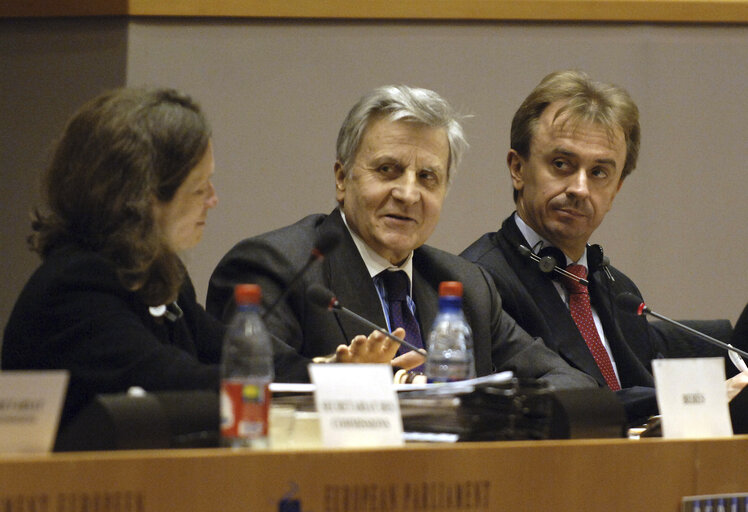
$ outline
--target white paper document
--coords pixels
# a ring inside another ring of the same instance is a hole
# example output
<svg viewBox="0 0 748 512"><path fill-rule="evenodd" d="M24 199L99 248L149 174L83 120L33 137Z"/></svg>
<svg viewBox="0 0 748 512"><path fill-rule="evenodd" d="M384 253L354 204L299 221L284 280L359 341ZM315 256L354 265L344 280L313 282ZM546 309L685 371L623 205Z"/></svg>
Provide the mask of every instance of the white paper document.
<svg viewBox="0 0 748 512"><path fill-rule="evenodd" d="M392 384L392 367L387 364L310 364L309 369L311 379L315 386L315 403L319 416L323 445L330 447L377 446L396 446L404 444L402 422L397 396Z"/></svg>
<svg viewBox="0 0 748 512"><path fill-rule="evenodd" d="M661 415L663 438L699 438L732 436L732 431L725 384L724 358L686 358L684 359L656 359L652 361L656 388L657 399Z"/></svg>
<svg viewBox="0 0 748 512"><path fill-rule="evenodd" d="M42 453L51 451L54 441L68 380L68 372L63 370L51 371L0 371L0 453Z"/></svg>

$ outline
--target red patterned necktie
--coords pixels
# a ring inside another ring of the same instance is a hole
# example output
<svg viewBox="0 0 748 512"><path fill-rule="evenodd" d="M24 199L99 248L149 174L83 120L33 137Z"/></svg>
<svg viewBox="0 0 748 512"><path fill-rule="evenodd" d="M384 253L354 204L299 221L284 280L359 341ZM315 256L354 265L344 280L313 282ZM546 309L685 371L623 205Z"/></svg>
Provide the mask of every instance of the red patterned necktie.
<svg viewBox="0 0 748 512"><path fill-rule="evenodd" d="M585 341L610 389L616 391L622 389L616 377L611 360L601 340L594 322L588 288L571 278L565 277L561 280L569 295L569 306L571 315ZM588 270L582 265L570 265L565 269L570 273L578 277L586 279Z"/></svg>

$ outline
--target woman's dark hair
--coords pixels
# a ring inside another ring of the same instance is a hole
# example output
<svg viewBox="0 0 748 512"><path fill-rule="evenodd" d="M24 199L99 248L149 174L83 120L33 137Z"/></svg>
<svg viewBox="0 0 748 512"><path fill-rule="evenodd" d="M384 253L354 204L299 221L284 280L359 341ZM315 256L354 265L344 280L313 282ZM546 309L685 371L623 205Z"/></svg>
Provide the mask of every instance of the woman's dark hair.
<svg viewBox="0 0 748 512"><path fill-rule="evenodd" d="M209 144L210 128L200 108L190 97L172 89L135 89L123 88L106 92L83 105L68 122L55 148L43 182L44 207L33 212L32 234L29 238L30 246L44 257L60 243L72 243L100 254L111 261L121 282L127 289L136 291L148 305L158 305L173 301L184 278L184 268L178 257L167 245L154 219L154 201L168 202L203 156Z"/></svg>

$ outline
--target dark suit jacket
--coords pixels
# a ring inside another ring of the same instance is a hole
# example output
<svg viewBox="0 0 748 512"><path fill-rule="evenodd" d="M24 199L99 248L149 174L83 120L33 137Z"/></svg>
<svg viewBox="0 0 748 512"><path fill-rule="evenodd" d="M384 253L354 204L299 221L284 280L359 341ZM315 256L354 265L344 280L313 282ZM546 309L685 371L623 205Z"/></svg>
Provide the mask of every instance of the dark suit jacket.
<svg viewBox="0 0 748 512"><path fill-rule="evenodd" d="M316 240L325 233L337 233L341 242L326 255L321 264L314 265L295 286L265 322L276 337L274 346L276 381L308 381L307 365L312 357L332 354L338 345L347 344L358 334L369 334L371 329L348 317L327 310L308 301L306 291L314 282L332 290L342 305L379 325L386 325L379 297L362 259L336 208L331 215L311 215L290 226L240 242L220 261L211 278L206 305L208 311L227 321L233 311L232 291L235 284L243 282L258 283L263 290L264 304L272 304L309 257ZM529 337L501 308L500 299L488 275L476 266L456 256L424 245L415 251L413 259L413 293L419 321L425 341L437 312L439 282L447 280L462 281L464 289L463 308L473 331L477 375L485 375L497 370L513 369L521 376L543 378L558 388L582 387L594 385L587 377L571 368L540 342Z"/></svg>
<svg viewBox="0 0 748 512"><path fill-rule="evenodd" d="M98 254L69 245L52 251L30 279L19 296L6 327L2 347L2 369L67 369L71 374L61 421L61 427L97 394L123 392L132 386L139 386L149 391L204 389L218 389L223 325L206 313L196 301L194 290L188 278L177 301L184 313L183 317L173 322L154 318L136 294L125 289L118 280L111 264Z"/></svg>
<svg viewBox="0 0 748 512"><path fill-rule="evenodd" d="M657 334L665 357L674 358L719 357L724 358L725 373L728 378L735 376L738 372L725 350L665 321L659 320L654 320L649 323ZM688 327L729 344L732 336L732 345L745 351L748 339L743 339L742 344L737 344L732 325L728 319L709 319L705 320L678 320L678 322Z"/></svg>
<svg viewBox="0 0 748 512"><path fill-rule="evenodd" d="M736 323L730 342L733 346L738 347L744 350L748 350L748 306L747 304Z"/></svg>
<svg viewBox="0 0 748 512"><path fill-rule="evenodd" d="M511 215L499 231L485 234L465 250L461 255L485 268L490 274L502 298L504 308L530 335L541 337L547 346L572 366L593 377L601 387L607 385L566 306L548 276L539 270L537 263L520 254L517 248L520 244L528 245ZM624 406L630 425L640 424L646 417L658 413L650 360L662 356L658 335L648 324L645 318L619 311L614 302L616 295L626 291L641 296L633 282L615 268L608 266L615 280L612 284L601 269L589 276L590 299L598 314L615 360L623 389L617 393Z"/></svg>
<svg viewBox="0 0 748 512"><path fill-rule="evenodd" d="M569 311L549 277L538 269L537 263L522 255L517 249L520 244L528 245L511 215L502 225L501 230L485 234L463 252L462 256L480 265L489 272L502 297L504 309L531 335L541 337L548 347L563 357L569 364L591 376L603 387L605 381ZM598 314L615 360L622 387L653 386L651 371L651 360L659 356L659 346L645 318L619 311L613 302L617 294L627 292L640 296L639 291L632 281L616 269L608 266L616 282L612 284L601 269L589 276L590 299Z"/></svg>

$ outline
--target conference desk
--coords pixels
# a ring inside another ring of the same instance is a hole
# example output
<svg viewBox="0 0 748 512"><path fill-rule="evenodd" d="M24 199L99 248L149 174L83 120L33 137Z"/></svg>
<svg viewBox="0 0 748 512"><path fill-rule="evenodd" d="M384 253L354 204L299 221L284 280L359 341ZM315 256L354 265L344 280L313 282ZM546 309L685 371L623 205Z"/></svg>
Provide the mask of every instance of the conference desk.
<svg viewBox="0 0 748 512"><path fill-rule="evenodd" d="M254 512L433 512L456 511L679 511L682 496L748 492L748 471L744 471L748 435L730 438L701 440L625 439L601 440L528 441L450 444L409 444L402 448L256 451L236 451L225 449L198 449L10 455L0 457L0 509L4 512L34 511L67 512L191 511Z"/></svg>

